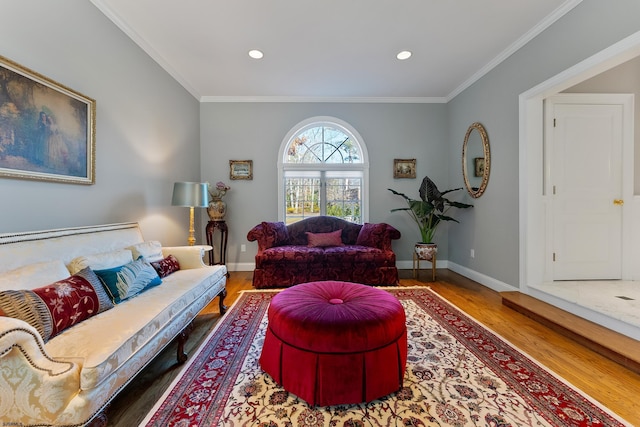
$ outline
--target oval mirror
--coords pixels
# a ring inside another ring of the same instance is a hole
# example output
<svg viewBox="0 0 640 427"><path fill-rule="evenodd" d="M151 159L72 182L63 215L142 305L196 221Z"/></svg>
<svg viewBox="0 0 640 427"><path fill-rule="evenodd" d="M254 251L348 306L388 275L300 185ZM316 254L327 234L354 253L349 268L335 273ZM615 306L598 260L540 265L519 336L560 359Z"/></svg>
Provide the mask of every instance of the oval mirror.
<svg viewBox="0 0 640 427"><path fill-rule="evenodd" d="M462 162L463 176L466 188L471 197L476 198L480 197L486 189L488 183L491 163L490 158L490 152L488 135L483 125L477 122L471 125L468 129L465 136L462 153Z"/></svg>

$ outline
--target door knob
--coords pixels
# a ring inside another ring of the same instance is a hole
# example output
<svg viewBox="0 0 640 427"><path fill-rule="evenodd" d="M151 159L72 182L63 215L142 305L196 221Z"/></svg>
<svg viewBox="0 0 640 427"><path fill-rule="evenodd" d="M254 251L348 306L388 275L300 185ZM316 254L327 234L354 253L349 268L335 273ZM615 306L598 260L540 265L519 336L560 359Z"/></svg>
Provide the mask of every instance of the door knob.
<svg viewBox="0 0 640 427"><path fill-rule="evenodd" d="M614 199L613 204L619 206L625 205L624 204L624 200L620 199Z"/></svg>

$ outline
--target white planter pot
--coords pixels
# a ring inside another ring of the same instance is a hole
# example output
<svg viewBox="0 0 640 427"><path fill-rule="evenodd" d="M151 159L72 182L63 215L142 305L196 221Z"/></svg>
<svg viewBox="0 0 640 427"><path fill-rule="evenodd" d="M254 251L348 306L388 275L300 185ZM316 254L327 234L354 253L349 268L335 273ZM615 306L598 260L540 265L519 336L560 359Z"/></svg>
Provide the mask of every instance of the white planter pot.
<svg viewBox="0 0 640 427"><path fill-rule="evenodd" d="M431 261L436 253L438 249L437 244L433 243L416 243L414 249L417 256L420 260L424 260Z"/></svg>

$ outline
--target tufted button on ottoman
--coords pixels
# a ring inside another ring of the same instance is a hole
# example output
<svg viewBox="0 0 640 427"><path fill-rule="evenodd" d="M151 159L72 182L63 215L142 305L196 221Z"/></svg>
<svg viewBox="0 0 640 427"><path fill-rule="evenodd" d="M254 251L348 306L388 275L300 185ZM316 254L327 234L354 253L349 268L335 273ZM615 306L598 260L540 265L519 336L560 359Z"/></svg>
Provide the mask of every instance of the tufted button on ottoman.
<svg viewBox="0 0 640 427"><path fill-rule="evenodd" d="M402 385L407 356L407 338L405 313L401 304L394 296L383 290L360 284L332 281L322 281L296 285L281 292L273 297L268 312L268 326L260 359L261 368L284 388L312 405L324 406L368 402L399 390Z"/></svg>

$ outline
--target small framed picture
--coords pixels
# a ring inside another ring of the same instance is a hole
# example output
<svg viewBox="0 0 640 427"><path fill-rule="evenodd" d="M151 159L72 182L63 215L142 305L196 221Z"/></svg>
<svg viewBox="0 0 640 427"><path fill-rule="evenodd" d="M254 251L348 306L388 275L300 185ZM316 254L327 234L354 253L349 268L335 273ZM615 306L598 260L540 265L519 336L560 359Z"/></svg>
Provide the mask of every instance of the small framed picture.
<svg viewBox="0 0 640 427"><path fill-rule="evenodd" d="M482 157L477 157L479 158L474 158L474 176L477 177L481 177L484 175L485 165L485 159Z"/></svg>
<svg viewBox="0 0 640 427"><path fill-rule="evenodd" d="M394 178L416 178L416 159L394 159Z"/></svg>
<svg viewBox="0 0 640 427"><path fill-rule="evenodd" d="M230 168L230 180L253 180L253 164L252 160L229 160Z"/></svg>

